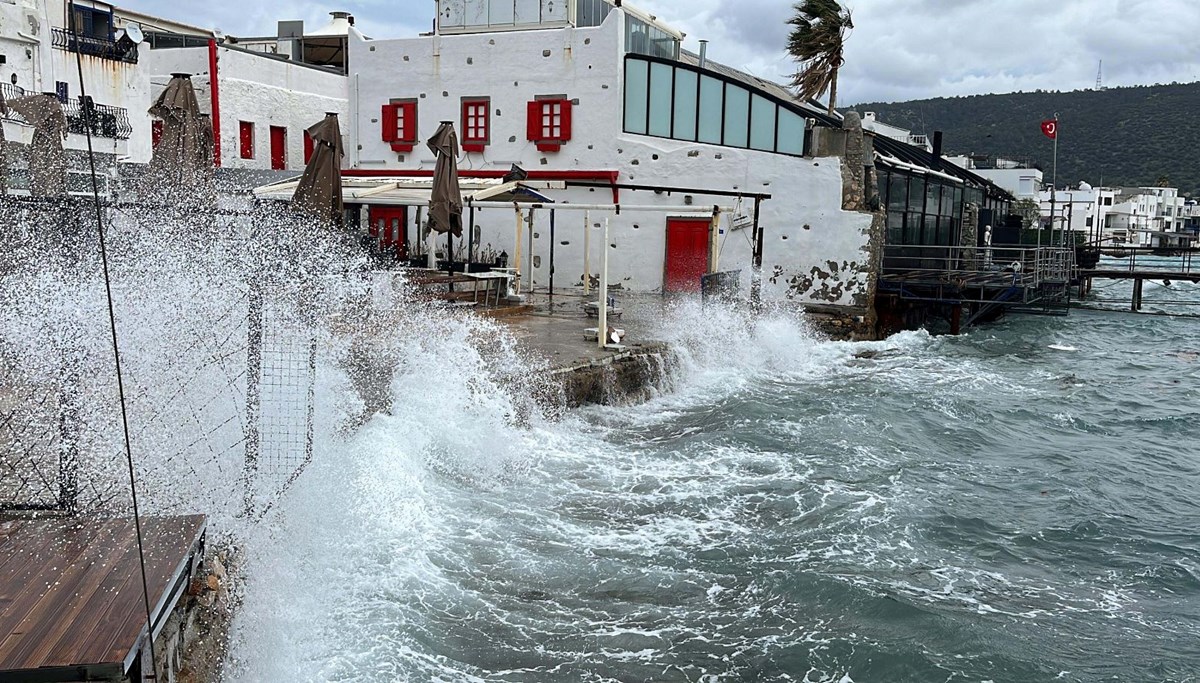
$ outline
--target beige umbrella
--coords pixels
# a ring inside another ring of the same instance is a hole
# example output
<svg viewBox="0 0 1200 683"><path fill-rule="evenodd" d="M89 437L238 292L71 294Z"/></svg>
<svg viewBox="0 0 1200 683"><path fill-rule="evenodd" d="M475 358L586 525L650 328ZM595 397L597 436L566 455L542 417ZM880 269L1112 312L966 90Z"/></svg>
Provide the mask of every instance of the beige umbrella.
<svg viewBox="0 0 1200 683"><path fill-rule="evenodd" d="M336 113L328 113L324 119L306 130L313 143L313 151L293 196L293 206L301 211L342 227L344 216L340 168L344 154L341 139L340 127Z"/></svg>
<svg viewBox="0 0 1200 683"><path fill-rule="evenodd" d="M148 179L153 190L168 192L182 186L201 186L211 175L204 167L206 137L203 129L205 125L200 113L190 75L176 73L149 109L149 113L163 121L162 133L158 145L154 148L150 162Z"/></svg>
<svg viewBox="0 0 1200 683"><path fill-rule="evenodd" d="M30 191L33 196L56 196L66 193L66 159L62 144L68 133L66 119L60 102L55 94L45 93L15 99L8 103L8 107L17 113L35 129L30 146L29 172L30 178Z"/></svg>
<svg viewBox="0 0 1200 683"><path fill-rule="evenodd" d="M451 122L443 121L434 135L427 142L428 147L437 157L434 173L430 209L429 227L439 233L449 232L458 237L462 236L462 214L463 202L458 180L457 159L459 148L457 135ZM452 255L448 255L448 260L452 260Z"/></svg>

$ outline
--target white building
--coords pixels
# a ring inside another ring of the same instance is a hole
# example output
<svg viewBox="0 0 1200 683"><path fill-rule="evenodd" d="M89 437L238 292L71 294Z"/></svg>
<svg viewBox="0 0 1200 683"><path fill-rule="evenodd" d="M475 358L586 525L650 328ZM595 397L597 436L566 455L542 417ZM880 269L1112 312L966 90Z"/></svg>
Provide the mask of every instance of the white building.
<svg viewBox="0 0 1200 683"><path fill-rule="evenodd" d="M1027 163L1009 159L978 156L959 155L946 158L948 161L973 172L991 181L1011 193L1019 200L1036 200L1043 184L1043 171L1030 167Z"/></svg>
<svg viewBox="0 0 1200 683"><path fill-rule="evenodd" d="M843 210L843 159L813 157L813 118L822 114L780 88L680 51L682 34L627 5L619 8L604 0L530 0L440 0L435 33L407 39L371 40L349 31L351 78L350 174L416 176L431 174L436 159L423 143L443 120L455 122L465 153L458 166L465 177L499 176L516 164L538 179L771 193L762 204L764 297L866 310L873 294L872 213ZM674 214L629 210L610 215L611 283L644 292L699 284L689 271L716 255L720 270L739 270L747 283L753 260L752 231L725 224L714 248L705 214L718 199L691 190L671 194L622 190L615 193L622 204L695 205L697 211ZM584 271L583 215L559 210L555 249L556 285L578 284ZM512 209L477 214L473 236L478 247L515 254ZM548 285L550 234L540 222L523 248L522 273L535 287ZM608 188L577 187L554 196L558 202L611 202ZM403 214L407 241L416 240L416 215ZM740 211L749 215L752 203L743 200Z"/></svg>
<svg viewBox="0 0 1200 683"><path fill-rule="evenodd" d="M1094 188L1086 183L1081 183L1077 189L1061 189L1054 193L1053 212L1055 216L1054 229L1080 234L1088 242L1110 239L1111 233L1107 229L1109 222L1109 214L1114 208L1117 190L1110 188ZM1052 207L1051 192L1043 189L1037 196L1041 215L1045 224L1049 223Z"/></svg>
<svg viewBox="0 0 1200 683"><path fill-rule="evenodd" d="M1170 247L1192 242L1194 236L1187 230L1191 210L1176 188L1150 187L1122 188L1114 191L1115 197L1114 202L1105 219L1105 238L1113 243L1152 247Z"/></svg>
<svg viewBox="0 0 1200 683"><path fill-rule="evenodd" d="M104 189L116 175L113 166L132 172L149 161L157 130L147 110L173 73L192 74L202 112L212 114L218 140L217 159L224 169L302 170L307 153L303 130L333 111L348 119L344 48L349 25L348 15L341 13L326 27L305 36L301 22L283 22L300 33L285 40L271 40L273 51L252 40L242 45L211 30L137 12L95 0L0 0L0 88L6 100L43 92L54 92L63 104L70 134L64 145L68 152L68 191L88 192L83 152L87 149L85 133L90 127ZM10 188L20 194L27 186L24 147L32 139L32 128L13 112L1 119L5 138L10 144ZM213 68L217 73L217 89L211 87ZM71 34L73 16L80 37ZM78 77L80 62L84 71L82 88ZM301 46L292 59L290 46ZM330 59L331 53L340 53L340 61ZM86 91L90 105L79 98Z"/></svg>
<svg viewBox="0 0 1200 683"><path fill-rule="evenodd" d="M922 134L915 134L910 130L886 123L878 119L876 112L869 111L862 114L862 122L863 128L879 135L922 148L928 151L932 151L932 147L927 135Z"/></svg>

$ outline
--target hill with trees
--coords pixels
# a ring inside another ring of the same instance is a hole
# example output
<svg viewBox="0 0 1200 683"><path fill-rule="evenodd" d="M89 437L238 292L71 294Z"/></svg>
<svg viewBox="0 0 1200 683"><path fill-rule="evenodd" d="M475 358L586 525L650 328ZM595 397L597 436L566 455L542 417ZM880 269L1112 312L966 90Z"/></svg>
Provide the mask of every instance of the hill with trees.
<svg viewBox="0 0 1200 683"><path fill-rule="evenodd" d="M1065 92L1043 91L930 99L893 103L864 103L846 109L877 112L878 120L932 136L935 130L943 131L945 154L975 154L1025 160L1044 172L1047 183L1051 178L1053 142L1041 133L1040 122L1059 114L1058 187L1085 182L1098 186L1140 186L1167 185L1180 188L1181 193L1200 198L1200 133L1193 120L1200 108L1200 82Z"/></svg>

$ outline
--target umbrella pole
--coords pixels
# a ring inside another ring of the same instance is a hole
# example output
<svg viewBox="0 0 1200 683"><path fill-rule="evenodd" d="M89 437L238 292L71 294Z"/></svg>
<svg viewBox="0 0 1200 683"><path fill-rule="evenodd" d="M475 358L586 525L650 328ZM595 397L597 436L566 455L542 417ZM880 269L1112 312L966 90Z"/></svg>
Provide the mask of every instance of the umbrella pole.
<svg viewBox="0 0 1200 683"><path fill-rule="evenodd" d="M584 292L585 296L590 295L591 288L590 283L590 211L585 210L584 215L585 222L584 238Z"/></svg>
<svg viewBox="0 0 1200 683"><path fill-rule="evenodd" d="M607 317L608 310L607 306L608 300L608 248L604 248L601 260L598 335L598 346L602 349L606 347L608 334ZM606 215L604 222L603 237L603 244L607 246L609 237L609 219Z"/></svg>
<svg viewBox="0 0 1200 683"><path fill-rule="evenodd" d="M473 204L469 206L468 217L469 226L468 227L468 256L467 260L468 264L473 263L476 257L476 244L474 238L474 214L475 210Z"/></svg>
<svg viewBox="0 0 1200 683"><path fill-rule="evenodd" d="M521 243L523 216L523 212L521 208L517 207L515 211L516 220L515 249L513 264L515 268L515 293L519 295L521 291Z"/></svg>

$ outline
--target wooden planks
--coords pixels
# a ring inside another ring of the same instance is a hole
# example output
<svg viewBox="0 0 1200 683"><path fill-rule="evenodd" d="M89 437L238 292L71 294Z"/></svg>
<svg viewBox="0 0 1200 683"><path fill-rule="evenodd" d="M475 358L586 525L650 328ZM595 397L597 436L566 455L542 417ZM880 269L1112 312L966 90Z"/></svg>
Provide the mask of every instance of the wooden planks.
<svg viewBox="0 0 1200 683"><path fill-rule="evenodd" d="M19 671L90 668L95 672L121 670L145 638L146 622L134 521L122 518L77 520L61 519L19 520L0 525L0 674ZM200 551L206 522L202 515L146 518L142 520L148 586L157 626L174 605L165 604L170 592L193 567L193 556Z"/></svg>

